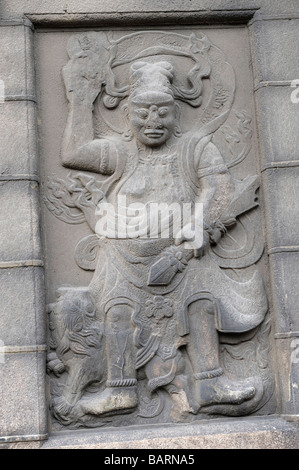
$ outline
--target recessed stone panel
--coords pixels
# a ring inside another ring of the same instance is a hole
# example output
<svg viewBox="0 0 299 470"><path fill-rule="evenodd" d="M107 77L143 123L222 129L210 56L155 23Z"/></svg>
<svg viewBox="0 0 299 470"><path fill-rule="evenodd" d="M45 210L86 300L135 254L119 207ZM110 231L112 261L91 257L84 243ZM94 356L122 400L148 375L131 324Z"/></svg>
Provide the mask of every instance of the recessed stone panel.
<svg viewBox="0 0 299 470"><path fill-rule="evenodd" d="M218 447L298 447L296 427L270 415L283 414L286 419L298 420L298 335L296 277L299 248L297 198L298 191L297 106L296 74L298 10L296 0L250 0L245 5L240 0L126 1L47 2L3 0L0 24L1 59L0 84L5 85L6 100L0 104L3 154L0 159L1 225L0 272L3 305L0 309L1 448L39 446L39 440L51 435L47 447L106 447L109 440L115 448L154 447ZM186 205L195 212L189 221ZM156 443L155 430L164 437Z"/></svg>
<svg viewBox="0 0 299 470"><path fill-rule="evenodd" d="M172 423L205 419L205 413L238 416L258 411L264 415L276 407L269 343L268 301L262 274L264 244L258 193L260 183L253 87L248 30L243 27L220 29L193 27L180 28L150 28L74 31L39 32L36 47L41 146L41 187L50 347L48 358L53 431L68 423L70 428L107 425L106 417L112 413L114 426L153 423ZM173 203L182 210L203 204L204 234L198 250L184 244L188 222L180 219L182 224L178 229L165 212L157 225L152 210L161 203L168 208ZM138 226L136 202L151 210ZM109 224L115 213L122 224L114 230ZM212 388L218 384L222 391L214 400ZM247 347L251 349L250 360L246 361ZM77 365L79 349L81 353L81 366ZM102 209L108 211L107 225Z"/></svg>

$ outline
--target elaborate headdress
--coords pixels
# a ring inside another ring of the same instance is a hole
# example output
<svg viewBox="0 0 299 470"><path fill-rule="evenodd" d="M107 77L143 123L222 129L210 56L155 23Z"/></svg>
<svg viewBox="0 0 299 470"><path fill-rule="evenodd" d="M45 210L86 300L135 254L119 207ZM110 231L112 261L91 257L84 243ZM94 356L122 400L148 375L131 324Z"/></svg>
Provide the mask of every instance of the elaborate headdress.
<svg viewBox="0 0 299 470"><path fill-rule="evenodd" d="M102 102L107 109L114 109L138 87L138 92L149 85L152 91L155 84L175 99L186 103L194 108L200 107L203 102L203 79L210 78L210 86L207 90L206 103L196 123L197 129L201 128L200 135L206 135L217 130L226 120L231 109L235 91L235 79L234 72L231 66L226 60L222 51L212 44L204 34L192 34L188 36L170 32L160 31L141 31L114 40L103 32L89 32L78 35L70 40L68 50L71 61L80 61L83 57L85 65L84 78L98 76L99 92Z"/></svg>
<svg viewBox="0 0 299 470"><path fill-rule="evenodd" d="M173 67L169 62L163 61L164 62L151 63L140 61L132 64L130 71L130 100L133 101L136 96L148 93L149 90L161 92L174 98L174 95L172 87L173 75Z"/></svg>

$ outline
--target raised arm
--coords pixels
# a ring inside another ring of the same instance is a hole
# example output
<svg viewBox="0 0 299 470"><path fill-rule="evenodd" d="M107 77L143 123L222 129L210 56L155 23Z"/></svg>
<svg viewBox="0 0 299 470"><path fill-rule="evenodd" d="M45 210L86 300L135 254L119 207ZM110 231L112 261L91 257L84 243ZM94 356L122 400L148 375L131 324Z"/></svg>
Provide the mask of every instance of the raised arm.
<svg viewBox="0 0 299 470"><path fill-rule="evenodd" d="M94 139L93 112L93 104L97 97L101 92L103 83L103 79L100 72L93 70L93 63L90 57L87 55L70 60L63 70L63 75L67 96L69 103L69 112L66 126L63 138L61 156L63 166L74 169L83 170L109 175L115 171L117 154L116 149L112 142L107 139Z"/></svg>

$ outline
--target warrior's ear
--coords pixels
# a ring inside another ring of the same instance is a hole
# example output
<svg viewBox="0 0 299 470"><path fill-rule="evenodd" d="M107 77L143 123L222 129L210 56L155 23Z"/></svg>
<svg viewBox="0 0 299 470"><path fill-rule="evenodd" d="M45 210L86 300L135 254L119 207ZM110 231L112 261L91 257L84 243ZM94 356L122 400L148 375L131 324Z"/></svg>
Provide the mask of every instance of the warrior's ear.
<svg viewBox="0 0 299 470"><path fill-rule="evenodd" d="M177 121L178 122L179 122L181 114L181 105L177 102L175 102L175 117Z"/></svg>
<svg viewBox="0 0 299 470"><path fill-rule="evenodd" d="M123 136L126 141L131 141L133 137L133 136L130 125L129 112L129 108L128 104L124 104L121 109L124 118L125 124L125 129L123 133Z"/></svg>
<svg viewBox="0 0 299 470"><path fill-rule="evenodd" d="M179 103L175 102L175 113L176 125L174 130L174 134L176 137L180 137L182 136L182 132L180 126L180 125L181 107Z"/></svg>

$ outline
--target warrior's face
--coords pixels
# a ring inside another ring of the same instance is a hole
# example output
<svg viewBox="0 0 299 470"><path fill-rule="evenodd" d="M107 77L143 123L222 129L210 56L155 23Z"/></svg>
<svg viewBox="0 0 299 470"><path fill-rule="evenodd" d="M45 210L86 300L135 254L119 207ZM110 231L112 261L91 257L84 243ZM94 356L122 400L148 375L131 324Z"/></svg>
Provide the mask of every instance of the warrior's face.
<svg viewBox="0 0 299 470"><path fill-rule="evenodd" d="M152 147L158 147L162 145L173 135L176 124L176 106L173 98L170 94L158 91L149 91L138 94L130 101L129 110L131 128L136 138L145 145Z"/></svg>

